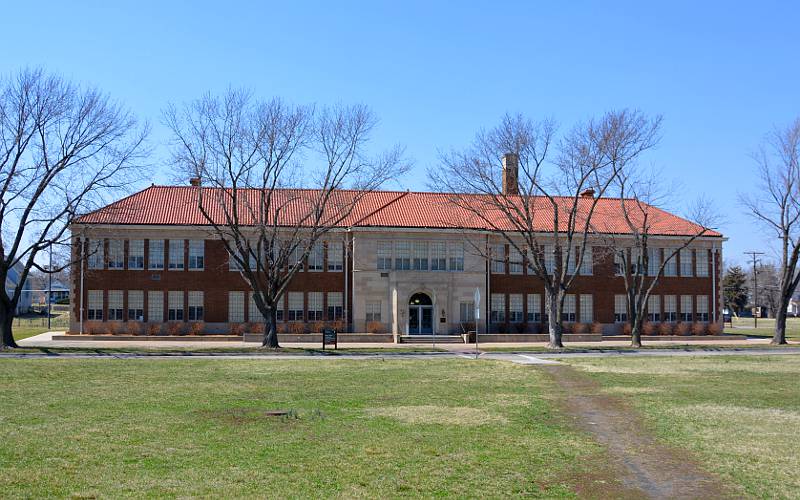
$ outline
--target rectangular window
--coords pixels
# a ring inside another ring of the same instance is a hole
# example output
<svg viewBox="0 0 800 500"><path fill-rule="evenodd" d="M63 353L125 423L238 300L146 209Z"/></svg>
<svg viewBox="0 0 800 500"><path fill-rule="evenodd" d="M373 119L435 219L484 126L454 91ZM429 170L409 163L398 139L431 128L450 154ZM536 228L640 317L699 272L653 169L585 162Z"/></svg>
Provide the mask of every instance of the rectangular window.
<svg viewBox="0 0 800 500"><path fill-rule="evenodd" d="M648 298L647 309L648 307L647 315L648 321L653 322L657 322L661 321L660 306L660 296L656 295L652 295Z"/></svg>
<svg viewBox="0 0 800 500"><path fill-rule="evenodd" d="M304 315L304 298L302 292L288 292L288 321L303 321Z"/></svg>
<svg viewBox="0 0 800 500"><path fill-rule="evenodd" d="M505 245L501 244L493 246L491 250L492 264L492 273L497 274L506 274L506 262Z"/></svg>
<svg viewBox="0 0 800 500"><path fill-rule="evenodd" d="M709 276L709 266L708 249L697 249L695 253L696 267L696 276L701 277L705 277Z"/></svg>
<svg viewBox="0 0 800 500"><path fill-rule="evenodd" d="M327 292L327 320L332 321L343 319L343 296L342 292Z"/></svg>
<svg viewBox="0 0 800 500"><path fill-rule="evenodd" d="M87 319L101 321L103 320L103 290L88 290L87 295Z"/></svg>
<svg viewBox="0 0 800 500"><path fill-rule="evenodd" d="M653 277L657 276L661 265L661 248L648 248L648 258L647 275Z"/></svg>
<svg viewBox="0 0 800 500"><path fill-rule="evenodd" d="M229 272L230 271L241 271L242 267L239 261L230 253L228 253Z"/></svg>
<svg viewBox="0 0 800 500"><path fill-rule="evenodd" d="M593 323L594 320L593 315L593 295L589 294L580 294L580 322L587 324Z"/></svg>
<svg viewBox="0 0 800 500"><path fill-rule="evenodd" d="M309 254L308 259L308 271L322 271L324 263L324 248L321 242L316 242L313 246Z"/></svg>
<svg viewBox="0 0 800 500"><path fill-rule="evenodd" d="M708 295L699 295L696 297L697 305L697 320L701 322L709 322L709 312Z"/></svg>
<svg viewBox="0 0 800 500"><path fill-rule="evenodd" d="M169 240L169 270L184 270L184 240Z"/></svg>
<svg viewBox="0 0 800 500"><path fill-rule="evenodd" d="M569 322L575 322L576 318L576 300L574 294L567 294L565 297L562 314L562 321Z"/></svg>
<svg viewBox="0 0 800 500"><path fill-rule="evenodd" d="M688 322L693 322L693 297L690 295L681 295L680 313L681 321Z"/></svg>
<svg viewBox="0 0 800 500"><path fill-rule="evenodd" d="M449 250L449 271L464 271L464 247L463 242L452 242L448 244Z"/></svg>
<svg viewBox="0 0 800 500"><path fill-rule="evenodd" d="M621 294L614 295L614 321L618 323L622 323L627 321L627 301L626 296Z"/></svg>
<svg viewBox="0 0 800 500"><path fill-rule="evenodd" d="M285 321L285 311L286 299L283 295L278 301L276 305L276 321L282 322Z"/></svg>
<svg viewBox="0 0 800 500"><path fill-rule="evenodd" d="M552 275L555 271L555 247L552 245L545 245L543 251L544 255L544 259L545 269L548 275Z"/></svg>
<svg viewBox="0 0 800 500"><path fill-rule="evenodd" d="M527 319L528 323L540 323L542 318L541 313L541 298L540 294L527 294Z"/></svg>
<svg viewBox="0 0 800 500"><path fill-rule="evenodd" d="M148 253L148 269L153 270L164 270L164 240L155 240L151 239L148 243L149 244Z"/></svg>
<svg viewBox="0 0 800 500"><path fill-rule="evenodd" d="M147 297L148 299L148 322L164 322L164 317L163 311L164 305L163 291L148 291Z"/></svg>
<svg viewBox="0 0 800 500"><path fill-rule="evenodd" d="M506 318L505 309L505 294L491 294L491 322L505 322Z"/></svg>
<svg viewBox="0 0 800 500"><path fill-rule="evenodd" d="M631 274L638 275L643 275L645 270L643 265L642 250L640 247L635 247L630 249L630 260Z"/></svg>
<svg viewBox="0 0 800 500"><path fill-rule="evenodd" d="M366 318L366 323L373 322L381 322L381 308L382 306L380 301L367 301L365 306Z"/></svg>
<svg viewBox="0 0 800 500"><path fill-rule="evenodd" d="M523 270L523 260L522 255L517 248L512 247L514 246L509 246L509 274L522 274Z"/></svg>
<svg viewBox="0 0 800 500"><path fill-rule="evenodd" d="M581 275L586 275L588 276L593 274L593 256L592 247L587 245L584 250L583 260L581 261L580 272Z"/></svg>
<svg viewBox="0 0 800 500"><path fill-rule="evenodd" d="M104 269L104 239L94 239L92 240L87 240L88 266L89 269Z"/></svg>
<svg viewBox="0 0 800 500"><path fill-rule="evenodd" d="M523 322L523 294L509 294L509 321L513 323L519 323Z"/></svg>
<svg viewBox="0 0 800 500"><path fill-rule="evenodd" d="M428 270L428 243L423 241L414 241L412 246L413 254L412 269L417 270Z"/></svg>
<svg viewBox="0 0 800 500"><path fill-rule="evenodd" d="M430 245L431 271L447 271L447 257L446 242L432 242Z"/></svg>
<svg viewBox="0 0 800 500"><path fill-rule="evenodd" d="M391 270L392 266L392 242L385 240L381 240L377 242L377 269L386 271Z"/></svg>
<svg viewBox="0 0 800 500"><path fill-rule="evenodd" d="M254 297L255 293L251 291L248 294L248 321L252 323L260 323L265 321L265 317L263 316L258 308Z"/></svg>
<svg viewBox="0 0 800 500"><path fill-rule="evenodd" d="M693 262L692 257L693 251L690 249L681 249L679 254L680 266L680 275L689 277L693 275Z"/></svg>
<svg viewBox="0 0 800 500"><path fill-rule="evenodd" d="M327 247L328 254L327 267L328 271L343 271L343 247L341 241L329 241Z"/></svg>
<svg viewBox="0 0 800 500"><path fill-rule="evenodd" d="M203 321L204 317L204 291L188 291L188 321Z"/></svg>
<svg viewBox="0 0 800 500"><path fill-rule="evenodd" d="M204 240L189 240L189 270L204 270Z"/></svg>
<svg viewBox="0 0 800 500"><path fill-rule="evenodd" d="M664 295L664 321L669 322L677 322L677 300L675 295Z"/></svg>
<svg viewBox="0 0 800 500"><path fill-rule="evenodd" d="M144 240L140 239L135 240L129 240L128 270L140 270L144 269Z"/></svg>
<svg viewBox="0 0 800 500"><path fill-rule="evenodd" d="M568 248L562 248L562 268L566 268L569 276L575 274L576 262L576 250L573 248L571 252L567 255Z"/></svg>
<svg viewBox="0 0 800 500"><path fill-rule="evenodd" d="M469 323L474 322L475 318L474 311L474 302L460 302L459 307L459 318L461 323Z"/></svg>
<svg viewBox="0 0 800 500"><path fill-rule="evenodd" d="M229 323L244 323L244 291L228 291L228 305Z"/></svg>
<svg viewBox="0 0 800 500"><path fill-rule="evenodd" d="M411 241L400 240L395 242L394 251L395 249L395 270L411 270Z"/></svg>
<svg viewBox="0 0 800 500"><path fill-rule="evenodd" d="M304 268L303 259L303 250L301 247L302 242L298 242L291 252L288 261L288 266L289 270L291 270L298 266L298 272L303 272Z"/></svg>
<svg viewBox="0 0 800 500"><path fill-rule="evenodd" d="M308 310L307 317L308 321L323 321L323 292L308 292Z"/></svg>
<svg viewBox="0 0 800 500"><path fill-rule="evenodd" d="M669 248L663 248L664 253L665 265L663 275L665 276L672 277L677 276L677 254L674 254L676 250Z"/></svg>
<svg viewBox="0 0 800 500"><path fill-rule="evenodd" d="M123 290L108 290L108 320L116 320L121 321L124 319L123 298Z"/></svg>
<svg viewBox="0 0 800 500"><path fill-rule="evenodd" d="M627 249L623 248L615 249L614 256L614 271L616 276L623 276L625 269L625 260L627 256Z"/></svg>
<svg viewBox="0 0 800 500"><path fill-rule="evenodd" d="M124 269L124 240L112 239L108 243L108 269Z"/></svg>
<svg viewBox="0 0 800 500"><path fill-rule="evenodd" d="M183 321L184 317L184 295L183 291L168 291L168 321Z"/></svg>
<svg viewBox="0 0 800 500"><path fill-rule="evenodd" d="M140 291L132 290L128 292L128 321L144 321L144 291Z"/></svg>

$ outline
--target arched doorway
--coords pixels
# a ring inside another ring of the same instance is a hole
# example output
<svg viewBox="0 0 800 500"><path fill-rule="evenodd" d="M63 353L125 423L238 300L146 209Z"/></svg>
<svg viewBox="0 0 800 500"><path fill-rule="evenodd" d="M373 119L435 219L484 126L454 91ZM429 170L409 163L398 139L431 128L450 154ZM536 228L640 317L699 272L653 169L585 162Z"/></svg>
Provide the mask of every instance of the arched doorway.
<svg viewBox="0 0 800 500"><path fill-rule="evenodd" d="M411 335L424 335L433 333L433 307L431 297L424 293L417 293L412 295L409 301L409 316L408 333Z"/></svg>

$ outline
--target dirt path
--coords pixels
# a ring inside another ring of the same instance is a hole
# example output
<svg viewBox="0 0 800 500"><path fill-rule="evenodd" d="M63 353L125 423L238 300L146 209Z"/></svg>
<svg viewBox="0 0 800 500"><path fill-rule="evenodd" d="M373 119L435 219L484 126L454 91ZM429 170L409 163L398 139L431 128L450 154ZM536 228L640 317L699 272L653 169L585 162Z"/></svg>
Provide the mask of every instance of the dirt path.
<svg viewBox="0 0 800 500"><path fill-rule="evenodd" d="M573 417L576 426L590 433L606 447L611 461L610 468L618 474L625 488L641 492L642 497L653 498L729 498L733 496L716 477L704 470L687 452L660 444L643 425L638 413L621 399L604 393L598 383L571 367L562 365L540 367L554 380L564 410Z"/></svg>

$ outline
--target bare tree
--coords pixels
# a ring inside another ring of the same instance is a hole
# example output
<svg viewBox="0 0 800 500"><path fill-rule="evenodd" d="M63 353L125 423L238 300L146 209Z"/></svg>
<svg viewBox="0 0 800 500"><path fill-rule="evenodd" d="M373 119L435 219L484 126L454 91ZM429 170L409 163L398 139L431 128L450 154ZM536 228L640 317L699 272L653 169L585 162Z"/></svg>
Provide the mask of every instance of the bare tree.
<svg viewBox="0 0 800 500"><path fill-rule="evenodd" d="M252 289L255 304L264 319L263 347L278 348L277 309L288 285L323 236L346 223L362 199L389 179L404 172L401 148L397 147L374 157L368 156L365 151L376 120L365 106L334 106L316 110L312 107L288 105L278 99L258 101L247 92L231 90L221 97L206 96L179 109L173 106L165 111L165 121L174 134L173 159L184 174L198 179L197 194L198 207L212 234L221 240L244 280Z"/></svg>
<svg viewBox="0 0 800 500"><path fill-rule="evenodd" d="M431 183L449 194L450 201L465 210L474 221L464 221L464 227L475 227L475 223L488 228L524 259L529 271L544 282L550 348L563 348L561 317L566 292L580 271L592 229L591 221L599 200L611 188L618 175L625 170L644 152L657 144L661 118L650 119L635 111L624 110L610 113L575 127L559 141L557 155L551 152L555 142L555 124L549 120L534 122L519 115L505 116L496 128L478 133L471 146L465 150L442 155L442 168L431 173ZM501 179L502 162L511 161L517 169L509 186ZM488 258L492 258L489 249L476 249Z"/></svg>
<svg viewBox="0 0 800 500"><path fill-rule="evenodd" d="M754 157L759 167L760 179L760 193L741 195L740 199L747 212L759 223L764 224L769 234L774 235L779 242L780 267L779 300L775 314L775 330L771 344L786 344L786 320L787 308L800 280L798 269L798 261L800 257L800 117L783 130L777 129L770 133Z"/></svg>
<svg viewBox="0 0 800 500"><path fill-rule="evenodd" d="M18 282L24 283L33 268L44 270L36 260L41 252L55 246L60 248L69 245L68 227L76 216L103 204L103 198L125 190L136 176L140 161L146 153L143 143L148 127L139 127L131 114L95 89L84 89L39 70L25 70L0 82L0 254L0 283L5 283L10 269L19 263L23 268ZM12 330L13 314L23 287L18 285L10 296L4 288L0 294L0 348L15 347Z"/></svg>

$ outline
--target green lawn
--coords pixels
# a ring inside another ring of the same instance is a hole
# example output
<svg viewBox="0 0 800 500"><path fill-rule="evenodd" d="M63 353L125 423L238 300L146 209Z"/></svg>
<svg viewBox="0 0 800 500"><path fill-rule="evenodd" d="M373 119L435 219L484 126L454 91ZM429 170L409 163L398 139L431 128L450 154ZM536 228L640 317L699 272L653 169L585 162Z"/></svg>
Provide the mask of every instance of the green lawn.
<svg viewBox="0 0 800 500"><path fill-rule="evenodd" d="M8 381L0 401L0 489L5 497L269 496L273 497L510 496L573 497L585 470L602 470L602 450L585 435L567 429L549 401L546 377L535 368L498 362L455 360L296 361L0 359L0 369ZM296 417L270 417L264 412L276 409L291 410Z"/></svg>
<svg viewBox="0 0 800 500"><path fill-rule="evenodd" d="M735 356L703 357L613 358L571 359L567 361L600 381L606 391L631 400L646 416L657 436L674 445L691 449L710 470L715 471L736 487L744 497L796 498L800 489L800 454L797 447L800 421L800 356L757 357Z"/></svg>
<svg viewBox="0 0 800 500"><path fill-rule="evenodd" d="M766 318L758 318L758 328L754 328L754 318L733 318L733 328L726 327L726 333L733 333L757 336L772 337L774 333L774 328L775 320ZM787 326L786 330L787 339L794 340L800 340L800 318L787 318Z"/></svg>
<svg viewBox="0 0 800 500"><path fill-rule="evenodd" d="M47 327L47 319L46 315L30 314L13 319L13 335L15 340L20 340L49 331ZM52 311L51 326L50 330L66 330L69 326L69 316L68 306L60 305L54 305Z"/></svg>

